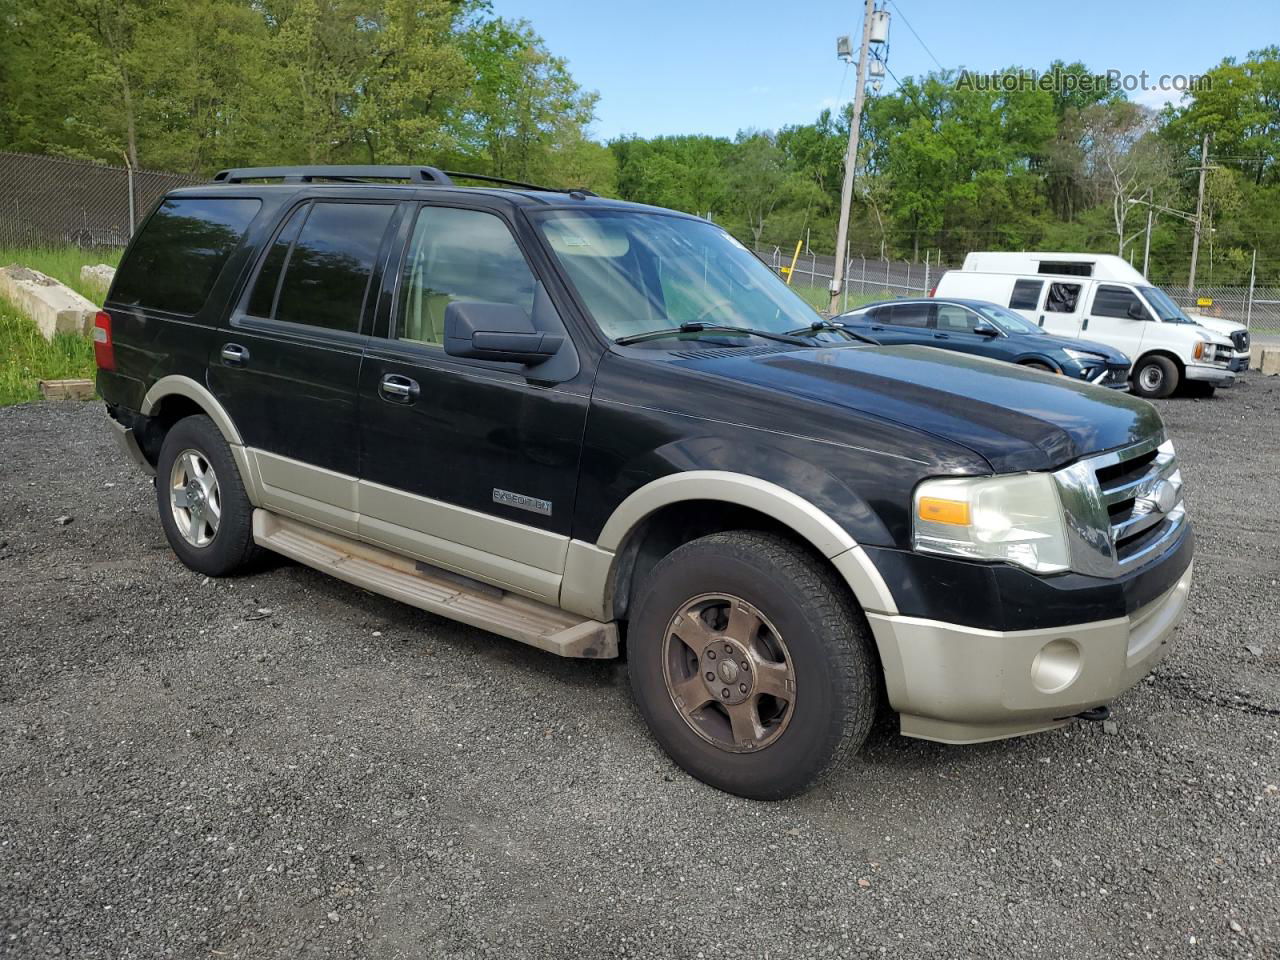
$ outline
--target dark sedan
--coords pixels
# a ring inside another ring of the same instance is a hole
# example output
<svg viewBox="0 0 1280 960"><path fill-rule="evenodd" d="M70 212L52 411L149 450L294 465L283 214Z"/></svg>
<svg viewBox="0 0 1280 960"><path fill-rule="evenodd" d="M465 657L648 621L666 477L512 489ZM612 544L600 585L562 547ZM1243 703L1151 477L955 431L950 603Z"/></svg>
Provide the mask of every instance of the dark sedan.
<svg viewBox="0 0 1280 960"><path fill-rule="evenodd" d="M997 359L1121 390L1128 389L1129 358L1113 348L1091 341L1050 335L1007 308L981 300L922 298L887 301L869 304L835 318L824 329L834 334L836 325L843 325L851 333L865 335L885 344L921 344Z"/></svg>

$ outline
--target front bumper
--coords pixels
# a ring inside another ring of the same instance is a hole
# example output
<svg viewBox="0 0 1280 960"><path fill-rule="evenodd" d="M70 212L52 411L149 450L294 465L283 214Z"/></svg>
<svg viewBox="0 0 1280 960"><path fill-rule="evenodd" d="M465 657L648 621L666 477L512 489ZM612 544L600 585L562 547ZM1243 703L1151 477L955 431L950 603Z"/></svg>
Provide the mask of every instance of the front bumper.
<svg viewBox="0 0 1280 960"><path fill-rule="evenodd" d="M1248 350L1243 352L1236 352L1232 354L1229 364L1229 368L1232 372L1239 373L1247 371L1250 365L1251 355Z"/></svg>
<svg viewBox="0 0 1280 960"><path fill-rule="evenodd" d="M1170 637L1184 614L1193 571L1189 565L1171 589L1131 613L1107 620L1026 630L998 631L908 616L867 613L883 664L890 703L900 715L903 735L949 743L976 743L1060 727L1082 711L1106 704L1139 682L1164 657Z"/></svg>
<svg viewBox="0 0 1280 960"><path fill-rule="evenodd" d="M1206 382L1218 386L1231 385L1237 376L1229 367L1224 366L1201 364L1186 364L1185 369L1185 379L1192 381Z"/></svg>

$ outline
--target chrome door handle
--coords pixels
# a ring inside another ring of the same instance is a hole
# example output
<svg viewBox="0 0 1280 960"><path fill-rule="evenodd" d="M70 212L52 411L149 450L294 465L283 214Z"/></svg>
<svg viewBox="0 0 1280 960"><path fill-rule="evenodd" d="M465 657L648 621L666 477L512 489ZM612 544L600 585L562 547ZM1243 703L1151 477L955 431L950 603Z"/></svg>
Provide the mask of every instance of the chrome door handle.
<svg viewBox="0 0 1280 960"><path fill-rule="evenodd" d="M224 345L221 350L221 356L224 362L233 365L240 365L246 363L249 358L249 351L245 348L237 344L233 344L229 343Z"/></svg>
<svg viewBox="0 0 1280 960"><path fill-rule="evenodd" d="M417 382L409 378L393 374L389 374L382 377L379 389L384 398L399 403L413 403L419 395L420 389Z"/></svg>

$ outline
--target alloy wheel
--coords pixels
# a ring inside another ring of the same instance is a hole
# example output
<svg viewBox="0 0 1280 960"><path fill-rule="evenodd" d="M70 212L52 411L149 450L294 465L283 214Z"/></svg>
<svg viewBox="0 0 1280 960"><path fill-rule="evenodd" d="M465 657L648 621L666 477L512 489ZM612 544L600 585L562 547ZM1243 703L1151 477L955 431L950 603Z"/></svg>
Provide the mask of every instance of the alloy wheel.
<svg viewBox="0 0 1280 960"><path fill-rule="evenodd" d="M683 720L703 739L724 750L736 753L752 752L770 745L783 733L794 712L796 692L795 671L785 642L771 622L760 612L740 598L727 594L703 594L686 602L670 620L663 643L663 673L669 695Z"/></svg>
<svg viewBox="0 0 1280 960"><path fill-rule="evenodd" d="M222 502L217 476L207 457L197 449L185 449L174 460L170 478L170 505L175 526L184 540L196 547L208 546L216 535L221 517Z"/></svg>

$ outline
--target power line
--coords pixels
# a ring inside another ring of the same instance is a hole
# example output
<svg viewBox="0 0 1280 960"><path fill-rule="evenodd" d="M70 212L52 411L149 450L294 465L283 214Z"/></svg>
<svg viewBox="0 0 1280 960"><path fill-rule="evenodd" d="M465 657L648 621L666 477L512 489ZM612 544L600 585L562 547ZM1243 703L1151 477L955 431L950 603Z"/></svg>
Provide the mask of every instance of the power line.
<svg viewBox="0 0 1280 960"><path fill-rule="evenodd" d="M897 11L903 22L937 66L945 73L947 69L933 53L914 28L906 17L899 3L894 0L889 0Z"/></svg>

